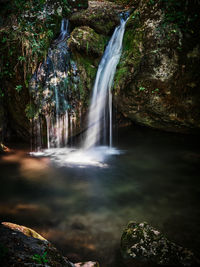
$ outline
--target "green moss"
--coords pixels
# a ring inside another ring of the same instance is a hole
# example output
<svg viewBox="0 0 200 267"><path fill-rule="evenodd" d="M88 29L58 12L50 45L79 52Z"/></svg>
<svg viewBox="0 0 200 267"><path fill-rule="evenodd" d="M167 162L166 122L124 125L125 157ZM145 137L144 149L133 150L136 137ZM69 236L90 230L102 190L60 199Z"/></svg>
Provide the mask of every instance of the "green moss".
<svg viewBox="0 0 200 267"><path fill-rule="evenodd" d="M78 89L80 94L80 98L83 104L83 106L87 107L89 103L88 102L90 98L90 96L89 98L92 89L96 74L97 68L95 64L94 66L94 58L75 52L77 53L73 53L73 59L77 64L79 71L80 81L78 85Z"/></svg>
<svg viewBox="0 0 200 267"><path fill-rule="evenodd" d="M84 56L78 53L76 53L75 57L78 63L78 65L82 66L84 68L89 79L94 79L96 74L96 70L97 70L95 66L93 64L93 59L89 57Z"/></svg>
<svg viewBox="0 0 200 267"><path fill-rule="evenodd" d="M103 54L105 46L108 40L108 38L102 35L98 34L92 29L91 28L86 26L81 26L83 27L75 28L70 37L68 41L68 44L72 51L75 50L84 52L87 56L88 55L92 54L100 56Z"/></svg>
<svg viewBox="0 0 200 267"><path fill-rule="evenodd" d="M143 38L143 29L140 25L139 13L136 10L130 17L130 18L127 23L126 30L124 35L123 44L123 50L119 65L118 66L115 77L114 90L118 93L121 88L124 88L124 90L128 90L126 85L128 81L132 79L132 77L139 67L142 57L142 52L143 46L142 42Z"/></svg>
<svg viewBox="0 0 200 267"><path fill-rule="evenodd" d="M118 84L124 77L125 76L126 76L128 69L128 67L124 66L121 67L120 66L116 73L115 78L115 83Z"/></svg>
<svg viewBox="0 0 200 267"><path fill-rule="evenodd" d="M75 25L78 26L89 26L93 29L98 33L100 33L104 35L110 35L114 29L116 25L118 25L120 20L119 19L117 8L111 4L105 1L103 4L97 2L92 8L92 6L87 9L80 12L73 13L69 20Z"/></svg>
<svg viewBox="0 0 200 267"><path fill-rule="evenodd" d="M37 118L39 114L38 115L38 111L36 107L33 103L30 103L26 105L26 107L25 112L28 119L30 119Z"/></svg>
<svg viewBox="0 0 200 267"><path fill-rule="evenodd" d="M140 12L136 11L131 14L130 18L127 23L126 29L127 29L124 36L123 45L123 58L129 59L128 61L132 63L134 66L134 68L137 68L140 62L141 58L142 42L144 33L140 23L139 13Z"/></svg>

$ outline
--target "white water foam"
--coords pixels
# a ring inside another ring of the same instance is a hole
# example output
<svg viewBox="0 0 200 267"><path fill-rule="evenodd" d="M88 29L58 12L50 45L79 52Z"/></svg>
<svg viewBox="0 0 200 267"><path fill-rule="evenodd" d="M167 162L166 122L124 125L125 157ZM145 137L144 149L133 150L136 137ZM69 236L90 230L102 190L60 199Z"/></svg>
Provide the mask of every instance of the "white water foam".
<svg viewBox="0 0 200 267"><path fill-rule="evenodd" d="M100 147L96 147L86 150L71 148L56 148L46 149L42 151L36 152L31 152L30 155L37 157L50 157L52 161L59 165L59 166L63 166L74 167L74 166L82 168L90 166L105 168L109 166L106 162L111 155L118 155L122 153L122 151L120 151L114 148L112 148L105 146L98 146Z"/></svg>

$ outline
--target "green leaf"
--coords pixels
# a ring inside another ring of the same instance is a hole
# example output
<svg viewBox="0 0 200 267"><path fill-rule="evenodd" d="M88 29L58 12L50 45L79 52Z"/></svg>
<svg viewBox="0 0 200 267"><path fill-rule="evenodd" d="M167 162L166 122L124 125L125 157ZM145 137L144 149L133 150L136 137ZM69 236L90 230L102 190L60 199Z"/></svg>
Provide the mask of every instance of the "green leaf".
<svg viewBox="0 0 200 267"><path fill-rule="evenodd" d="M17 85L16 88L15 88L17 92L20 92L22 89L22 85Z"/></svg>
<svg viewBox="0 0 200 267"><path fill-rule="evenodd" d="M146 88L141 86L140 88L139 86L139 91L143 91L147 89Z"/></svg>

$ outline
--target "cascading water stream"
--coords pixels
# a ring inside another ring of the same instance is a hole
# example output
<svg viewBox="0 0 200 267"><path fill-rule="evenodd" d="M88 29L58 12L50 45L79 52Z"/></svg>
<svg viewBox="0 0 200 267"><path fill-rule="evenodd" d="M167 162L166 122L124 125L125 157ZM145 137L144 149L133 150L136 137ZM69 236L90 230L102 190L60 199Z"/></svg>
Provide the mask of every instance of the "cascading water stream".
<svg viewBox="0 0 200 267"><path fill-rule="evenodd" d="M107 46L101 61L99 65L94 86L93 91L89 112L88 121L88 127L85 141L83 147L84 149L88 149L100 144L101 139L106 141L106 132L105 127L107 127L109 121L109 146L112 147L112 96L111 89L113 82L114 76L116 69L118 63L122 52L122 44L126 21L127 21L127 15L125 19L122 17L120 20L120 24L115 30ZM107 120L107 112L109 114L108 123ZM101 129L102 126L105 129Z"/></svg>
<svg viewBox="0 0 200 267"><path fill-rule="evenodd" d="M76 64L71 58L71 54L66 41L69 36L69 23L67 19L63 19L61 25L59 36L54 41L48 52L47 58L38 68L34 74L30 82L29 87L32 98L37 111L36 115L32 120L33 125L32 129L33 137L32 139L33 147L40 151L43 147L47 146L48 149L55 148L66 147L68 140L68 136L74 135L73 130L76 130L75 120L76 120L75 110L78 105L79 97L76 87L79 81L79 79ZM73 124L73 127L69 127L70 120ZM69 102L73 100L73 104Z"/></svg>
<svg viewBox="0 0 200 267"><path fill-rule="evenodd" d="M59 88L57 85L57 79L58 81L57 75L58 77L57 71L53 65L54 77L54 82L53 80L55 99L55 110L56 114L55 118L56 138L56 147L58 147L58 149L61 145L63 139L65 145L66 141L67 136L64 130L65 128L66 130L65 120L65 116L60 118L59 114L60 112L60 108L59 97L58 92ZM68 28L69 24L68 20L64 19L62 19L60 32L59 36L54 42L54 44L62 44L62 43L69 35ZM50 148L50 142L48 139L47 145L48 143L48 148ZM48 122L47 125L47 132L49 132L48 126ZM47 134L47 138L49 138L49 134ZM65 72L64 75L66 76Z"/></svg>
<svg viewBox="0 0 200 267"><path fill-rule="evenodd" d="M81 149L69 148L64 148L48 149L38 153L39 156L43 155L50 156L56 162L62 165L68 164L68 166L72 166L76 165L82 167L86 165L93 165L101 167L107 166L104 162L107 156L113 154L119 154L120 152L113 148L111 150L112 144L112 93L111 91L116 70L122 51L122 44L125 27L128 17L128 13L121 14L120 25L115 30L107 46L101 61L99 65L95 80L88 118L88 125L85 140ZM73 112L69 112L69 119L67 109L65 115L63 122L65 126L63 131L69 133L72 138L73 135L73 130L75 125L76 119ZM65 38L62 34L62 24L61 33L57 40L64 40ZM51 128L51 120L48 120L47 127ZM58 108L60 103L57 103L56 113L60 114ZM106 145L108 140L109 138L109 149ZM54 90L58 90L57 86L55 86ZM61 124L59 119L59 128ZM50 146L51 148L51 142L48 142ZM104 146L98 146L102 143ZM56 92L55 94L55 101L56 99Z"/></svg>

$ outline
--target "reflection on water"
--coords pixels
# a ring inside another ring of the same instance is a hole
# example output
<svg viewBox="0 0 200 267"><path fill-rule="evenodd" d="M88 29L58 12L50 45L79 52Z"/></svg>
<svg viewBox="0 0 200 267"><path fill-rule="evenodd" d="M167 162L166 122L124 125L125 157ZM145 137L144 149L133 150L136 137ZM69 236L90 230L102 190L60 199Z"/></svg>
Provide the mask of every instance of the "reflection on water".
<svg viewBox="0 0 200 267"><path fill-rule="evenodd" d="M2 156L0 163L0 219L28 226L33 228L50 240L72 260L76 261L83 260L99 260L103 267L117 267L119 248L120 238L122 230L129 220L146 221L164 232L171 239L198 252L200 245L200 231L199 226L200 220L199 199L200 187L199 174L200 152L194 137L176 135L141 129L126 129L119 133L117 149L126 153L103 157L100 162L107 167L101 168L95 164L78 164L78 168L68 160L68 164L60 164L61 159L67 159L66 150L61 153L51 151L52 162L46 154L41 157L31 157L24 151L17 150L15 153ZM86 160L81 154L80 158ZM79 167L84 165L84 169Z"/></svg>

